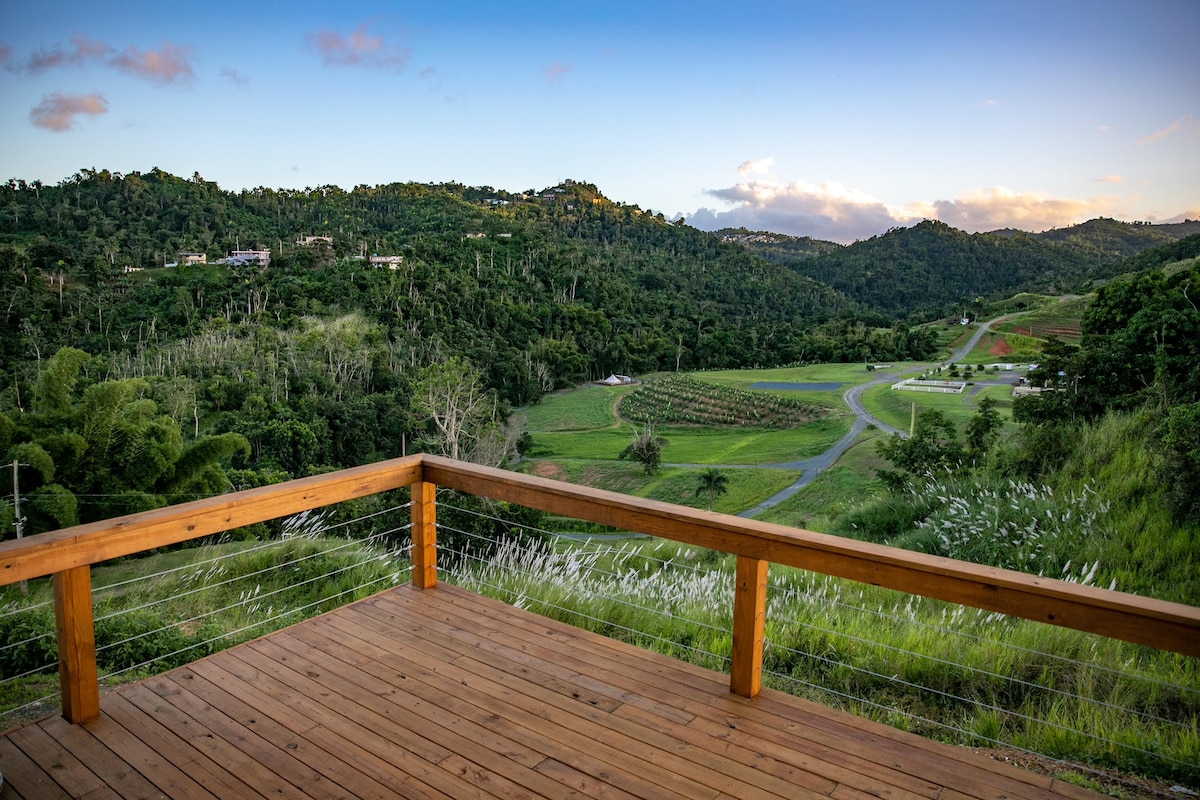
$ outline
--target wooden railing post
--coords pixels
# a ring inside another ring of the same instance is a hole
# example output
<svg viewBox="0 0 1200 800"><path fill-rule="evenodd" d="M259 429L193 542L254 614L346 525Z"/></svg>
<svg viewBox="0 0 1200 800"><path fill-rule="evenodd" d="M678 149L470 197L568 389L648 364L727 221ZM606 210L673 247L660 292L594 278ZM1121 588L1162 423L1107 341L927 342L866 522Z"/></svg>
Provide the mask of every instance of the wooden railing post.
<svg viewBox="0 0 1200 800"><path fill-rule="evenodd" d="M412 582L415 587L423 589L435 588L437 581L436 550L436 484L425 482L418 482L411 485L412 543L411 559L412 563Z"/></svg>
<svg viewBox="0 0 1200 800"><path fill-rule="evenodd" d="M760 692L763 659L768 561L750 558L738 555L736 564L731 665L731 692L747 698L755 697Z"/></svg>
<svg viewBox="0 0 1200 800"><path fill-rule="evenodd" d="M53 579L62 707L62 714L71 723L79 724L98 717L100 713L98 675L90 571L90 567L85 565L53 574Z"/></svg>

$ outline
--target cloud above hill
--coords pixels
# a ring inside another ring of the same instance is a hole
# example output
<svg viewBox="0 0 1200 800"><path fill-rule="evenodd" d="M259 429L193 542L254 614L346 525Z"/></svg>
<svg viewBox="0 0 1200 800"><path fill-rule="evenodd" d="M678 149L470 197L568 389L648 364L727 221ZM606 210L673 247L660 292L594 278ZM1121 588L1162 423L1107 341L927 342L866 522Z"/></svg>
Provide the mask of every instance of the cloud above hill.
<svg viewBox="0 0 1200 800"><path fill-rule="evenodd" d="M1039 231L1066 226L1100 216L1120 215L1120 199L1110 196L1102 196L1084 200L1047 197L1039 193L1017 193L1000 186L988 189L974 189L953 200L940 200L933 203L937 218L952 226L972 232L1011 228L1030 231Z"/></svg>
<svg viewBox="0 0 1200 800"><path fill-rule="evenodd" d="M725 189L710 190L708 194L734 207L724 211L702 208L687 218L694 227L711 230L726 227L743 227L753 230L767 230L847 243L882 233L890 228L919 221L921 215L891 208L868 194L847 188L834 181L815 185L800 180L785 185L765 178L741 183ZM760 169L759 162L747 162L738 170L746 174Z"/></svg>
<svg viewBox="0 0 1200 800"><path fill-rule="evenodd" d="M801 181L782 183L766 178L745 181L724 189L708 190L708 194L730 207L725 210L702 208L687 217L690 225L708 230L732 227L771 231L847 243L879 235L892 228L909 226L924 219L937 219L962 230L976 232L1010 228L1037 231L1074 224L1098 216L1122 215L1120 198L1105 195L1085 200L1053 198L1034 192L1015 192L1001 186L968 190L951 199L913 202L903 206L892 205L864 192L832 181L816 185ZM761 171L762 162L747 161L737 170L744 175Z"/></svg>

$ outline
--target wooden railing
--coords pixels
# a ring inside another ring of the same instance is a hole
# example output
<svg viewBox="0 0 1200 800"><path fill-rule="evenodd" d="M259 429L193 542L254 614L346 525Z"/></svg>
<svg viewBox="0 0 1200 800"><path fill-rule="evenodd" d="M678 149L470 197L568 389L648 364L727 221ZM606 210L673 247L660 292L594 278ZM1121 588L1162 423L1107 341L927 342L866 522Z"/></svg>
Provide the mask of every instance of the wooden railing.
<svg viewBox="0 0 1200 800"><path fill-rule="evenodd" d="M63 715L75 723L99 716L99 694L92 609L90 566L104 561L400 487L412 486L412 583L427 590L436 587L436 488L442 486L622 529L656 536L737 555L730 690L747 698L758 694L761 684L768 565L772 562L1194 656L1200 656L1200 608L1182 605L755 521L424 455L418 455L0 543L0 585L53 575Z"/></svg>

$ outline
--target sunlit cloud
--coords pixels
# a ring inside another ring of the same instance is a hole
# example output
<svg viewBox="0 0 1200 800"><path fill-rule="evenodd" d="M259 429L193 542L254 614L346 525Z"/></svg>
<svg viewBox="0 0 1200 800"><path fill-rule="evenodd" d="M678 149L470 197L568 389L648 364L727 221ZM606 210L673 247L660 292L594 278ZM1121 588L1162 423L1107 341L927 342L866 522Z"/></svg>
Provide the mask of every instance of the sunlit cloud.
<svg viewBox="0 0 1200 800"><path fill-rule="evenodd" d="M194 73L189 60L190 47L177 45L165 40L160 49L142 51L132 45L109 59L109 63L119 69L135 76L166 85L188 82L194 78Z"/></svg>
<svg viewBox="0 0 1200 800"><path fill-rule="evenodd" d="M988 189L974 189L953 200L938 200L933 203L937 218L954 227L973 232L1012 228L1036 232L1070 225L1100 216L1121 216L1121 203L1115 197L1097 197L1086 200L1051 198L1034 192L1018 193L999 186Z"/></svg>
<svg viewBox="0 0 1200 800"><path fill-rule="evenodd" d="M1111 130L1111 126L1107 124L1102 124L1098 126L1098 131L1102 133L1107 132Z"/></svg>
<svg viewBox="0 0 1200 800"><path fill-rule="evenodd" d="M814 185L800 180L786 185L766 179L741 183L726 189L710 190L708 194L734 207L724 211L703 208L688 216L689 223L696 227L711 230L727 227L743 227L753 230L764 230L847 243L879 234L890 228L919 220L920 216L897 209L892 209L876 198L833 182Z"/></svg>
<svg viewBox="0 0 1200 800"><path fill-rule="evenodd" d="M69 130L80 115L99 116L108 112L108 103L101 94L79 95L71 95L60 93L56 93L46 98L29 113L33 125L50 131L61 132Z"/></svg>
<svg viewBox="0 0 1200 800"><path fill-rule="evenodd" d="M749 160L744 162L737 167L738 173L743 175L752 174L768 174L774 165L774 157L766 157L768 158L757 160Z"/></svg>
<svg viewBox="0 0 1200 800"><path fill-rule="evenodd" d="M1017 193L1002 187L970 190L951 200L915 201L903 206L891 205L865 192L832 181L816 185L801 181L785 184L769 180L752 180L724 189L712 190L707 193L733 207L723 210L703 208L686 217L692 226L707 230L742 227L847 243L879 235L893 228L909 226L924 219L936 219L971 233L1009 228L1037 231L1066 226L1100 216L1121 216L1121 202L1115 197L1098 197L1086 200L1052 198L1036 193ZM1120 176L1110 176L1105 182L1120 181Z"/></svg>
<svg viewBox="0 0 1200 800"><path fill-rule="evenodd" d="M542 68L542 72L545 77L547 83L553 85L559 81L573 69L571 65L556 61L549 66Z"/></svg>
<svg viewBox="0 0 1200 800"><path fill-rule="evenodd" d="M1166 127L1144 137L1139 140L1139 144L1146 144L1160 141L1178 134L1185 133L1189 131L1195 131L1196 135L1200 135L1200 127L1197 123L1192 114L1188 114L1176 120Z"/></svg>
<svg viewBox="0 0 1200 800"><path fill-rule="evenodd" d="M1177 215L1166 219L1156 220L1156 224L1175 224L1190 221L1200 221L1200 205L1191 209L1185 211Z"/></svg>
<svg viewBox="0 0 1200 800"><path fill-rule="evenodd" d="M236 86L243 87L250 83L250 78L237 70L226 67L221 69L220 76Z"/></svg>
<svg viewBox="0 0 1200 800"><path fill-rule="evenodd" d="M998 101L989 98L983 101L983 105L989 107L994 107L998 105Z"/></svg>
<svg viewBox="0 0 1200 800"><path fill-rule="evenodd" d="M382 36L369 33L370 23L364 23L347 35L328 29L323 29L307 35L308 44L317 51L326 65L335 66L358 66L400 72L407 67L411 58L411 51L407 48L391 45Z"/></svg>
<svg viewBox="0 0 1200 800"><path fill-rule="evenodd" d="M67 46L59 44L33 52L16 68L30 74L39 74L56 68L94 63L118 69L143 79L166 85L186 83L195 77L190 61L190 47L165 41L159 50L143 50L131 45L120 52L105 42L88 38L82 34L75 34Z"/></svg>
<svg viewBox="0 0 1200 800"><path fill-rule="evenodd" d="M1120 183L1124 180L1123 176L1117 175L1111 175L1096 179L1096 182L1103 183Z"/></svg>
<svg viewBox="0 0 1200 800"><path fill-rule="evenodd" d="M112 48L104 42L89 39L82 34L76 34L72 37L69 47L55 45L49 49L40 49L29 56L24 65L24 70L30 73L39 73L62 66L75 65L91 60L101 60L112 52Z"/></svg>

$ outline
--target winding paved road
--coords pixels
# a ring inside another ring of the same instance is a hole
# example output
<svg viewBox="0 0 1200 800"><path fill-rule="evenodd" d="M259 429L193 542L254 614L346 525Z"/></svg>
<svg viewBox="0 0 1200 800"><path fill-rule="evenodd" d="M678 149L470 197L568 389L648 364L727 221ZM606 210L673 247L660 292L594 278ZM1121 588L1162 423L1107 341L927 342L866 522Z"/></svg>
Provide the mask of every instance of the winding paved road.
<svg viewBox="0 0 1200 800"><path fill-rule="evenodd" d="M870 414L861 402L860 397L868 388L884 383L895 383L905 374L923 371L924 366L911 369L878 375L872 381L854 386L843 394L844 401L855 417L851 430L826 451L817 456L805 460L757 466L771 468L802 469L802 475L798 481L753 507L742 512L736 516L751 518L790 498L813 482L822 472L831 467L853 444L868 425L873 425L888 434L907 436L906 432L887 424ZM993 325L1015 315L1005 315L983 323L965 344L951 355L950 362L963 361Z"/></svg>

